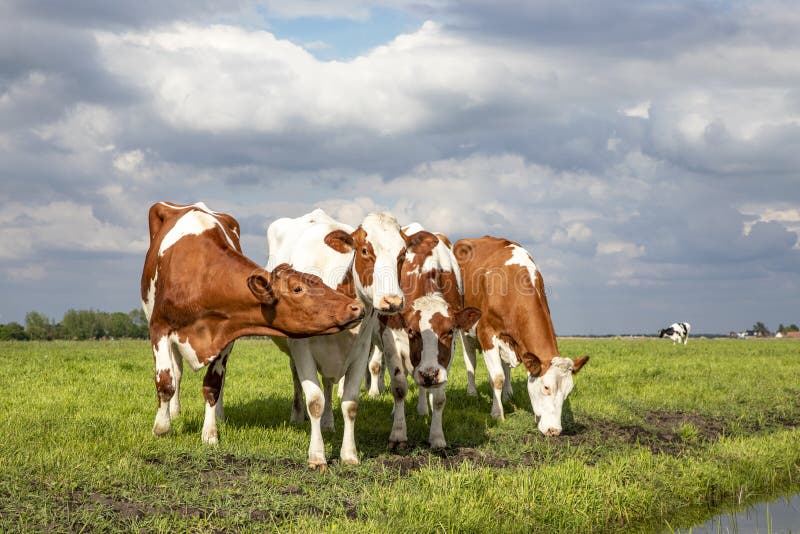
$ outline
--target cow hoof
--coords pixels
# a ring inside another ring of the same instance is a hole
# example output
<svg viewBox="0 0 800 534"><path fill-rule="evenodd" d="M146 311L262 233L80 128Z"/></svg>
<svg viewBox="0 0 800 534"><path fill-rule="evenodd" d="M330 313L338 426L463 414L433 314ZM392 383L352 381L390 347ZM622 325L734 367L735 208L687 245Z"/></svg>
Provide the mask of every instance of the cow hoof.
<svg viewBox="0 0 800 534"><path fill-rule="evenodd" d="M478 393L476 389L474 388L469 388L468 386L466 393L468 396L477 397L478 395Z"/></svg>
<svg viewBox="0 0 800 534"><path fill-rule="evenodd" d="M216 446L218 443L218 435L216 431L210 432L203 432L202 436L202 440L206 445Z"/></svg>
<svg viewBox="0 0 800 534"><path fill-rule="evenodd" d="M310 469L318 471L322 473L326 472L327 470L327 464L325 463L316 463L309 461L308 465Z"/></svg>
<svg viewBox="0 0 800 534"><path fill-rule="evenodd" d="M441 439L436 439L430 440L430 448L433 449L443 449L447 447L446 440L443 438L439 438Z"/></svg>
<svg viewBox="0 0 800 534"><path fill-rule="evenodd" d="M513 392L503 392L502 395L502 401L506 402L507 401L511 400L513 396Z"/></svg>
<svg viewBox="0 0 800 534"><path fill-rule="evenodd" d="M153 435L158 436L162 436L168 433L171 428L171 424L169 420L159 420L157 419L153 427L152 431Z"/></svg>
<svg viewBox="0 0 800 534"><path fill-rule="evenodd" d="M492 410L491 415L491 417L499 421L504 421L504 414L502 410Z"/></svg>
<svg viewBox="0 0 800 534"><path fill-rule="evenodd" d="M171 408L170 411L170 418L173 419L179 416L180 414L180 407L176 407L178 408Z"/></svg>
<svg viewBox="0 0 800 534"><path fill-rule="evenodd" d="M388 447L390 451L405 451L408 447L408 443L406 440L392 441L390 440L388 443Z"/></svg>
<svg viewBox="0 0 800 534"><path fill-rule="evenodd" d="M360 463L357 457L343 457L342 456L341 461L343 464L352 465L354 466L359 464Z"/></svg>
<svg viewBox="0 0 800 534"><path fill-rule="evenodd" d="M376 398L380 396L381 394L381 392L377 389L370 388L369 393L368 391L368 396L372 398Z"/></svg>

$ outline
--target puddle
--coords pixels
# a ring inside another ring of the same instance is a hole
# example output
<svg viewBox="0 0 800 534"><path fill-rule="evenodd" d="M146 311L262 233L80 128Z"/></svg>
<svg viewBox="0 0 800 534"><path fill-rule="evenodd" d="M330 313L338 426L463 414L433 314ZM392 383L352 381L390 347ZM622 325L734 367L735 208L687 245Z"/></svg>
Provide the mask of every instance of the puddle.
<svg viewBox="0 0 800 534"><path fill-rule="evenodd" d="M683 534L740 534L760 533L769 534L800 533L800 494L786 497L782 497L770 502L762 502L747 507L737 512L729 512L718 515L701 524L696 525L688 529L681 529L676 532Z"/></svg>

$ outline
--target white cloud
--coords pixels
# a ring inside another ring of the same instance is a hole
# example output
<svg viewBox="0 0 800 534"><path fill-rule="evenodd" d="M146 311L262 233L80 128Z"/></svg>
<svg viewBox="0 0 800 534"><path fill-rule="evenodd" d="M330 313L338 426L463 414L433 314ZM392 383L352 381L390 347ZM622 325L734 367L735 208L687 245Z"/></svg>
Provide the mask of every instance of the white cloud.
<svg viewBox="0 0 800 534"><path fill-rule="evenodd" d="M42 205L31 205L13 204L5 207L0 213L0 259L13 260L25 259L37 252L52 250L75 252L110 252L143 253L147 247L141 242L139 228L122 228L102 221L94 216L91 205L82 205L69 201L57 201Z"/></svg>

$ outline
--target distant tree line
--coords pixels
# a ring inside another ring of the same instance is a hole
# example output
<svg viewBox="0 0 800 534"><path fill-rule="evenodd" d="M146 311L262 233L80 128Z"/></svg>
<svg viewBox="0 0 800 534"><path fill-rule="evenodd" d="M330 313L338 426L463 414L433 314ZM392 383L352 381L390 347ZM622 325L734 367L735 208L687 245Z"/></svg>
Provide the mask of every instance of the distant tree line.
<svg viewBox="0 0 800 534"><path fill-rule="evenodd" d="M766 337L773 335L769 330L764 323L759 321L760 322L755 323L752 330L755 334L759 336ZM797 325L793 323L788 326L784 326L781 322L775 332L776 334L778 333L785 334L789 332L796 332L800 331L800 329Z"/></svg>
<svg viewBox="0 0 800 534"><path fill-rule="evenodd" d="M0 325L0 340L79 340L113 338L149 338L148 324L142 309L134 309L127 313L121 312L105 312L97 310L80 310L70 309L64 315L60 322L56 322L41 313L33 311L26 314L24 326L15 322Z"/></svg>

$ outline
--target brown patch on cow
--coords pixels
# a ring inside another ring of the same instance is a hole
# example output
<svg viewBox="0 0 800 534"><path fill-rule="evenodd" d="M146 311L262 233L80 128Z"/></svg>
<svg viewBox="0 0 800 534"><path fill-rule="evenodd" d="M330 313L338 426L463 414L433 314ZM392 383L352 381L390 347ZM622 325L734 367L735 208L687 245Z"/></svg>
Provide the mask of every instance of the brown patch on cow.
<svg viewBox="0 0 800 534"><path fill-rule="evenodd" d="M452 349L453 336L452 329L456 326L453 317L447 317L438 312L431 316L430 321L431 327L437 336L438 342L438 347L437 360L440 365L445 368L449 367L452 354Z"/></svg>
<svg viewBox="0 0 800 534"><path fill-rule="evenodd" d="M369 369L372 374L376 374L380 373L381 369L381 362L375 361L371 361L369 364Z"/></svg>
<svg viewBox="0 0 800 534"><path fill-rule="evenodd" d="M314 418L318 418L321 417L324 407L324 403L322 399L318 398L312 398L307 404L310 415Z"/></svg>
<svg viewBox="0 0 800 534"><path fill-rule="evenodd" d="M355 243L352 236L346 232L340 229L332 231L325 236L324 241L325 244L334 250L340 253L348 253L352 251L355 245Z"/></svg>
<svg viewBox="0 0 800 534"><path fill-rule="evenodd" d="M493 377L492 378L492 382L493 388L497 390L502 389L505 379L506 378L502 375L497 375Z"/></svg>
<svg viewBox="0 0 800 534"><path fill-rule="evenodd" d="M158 398L163 402L168 402L173 396L176 388L173 386L171 372L169 369L164 369L157 373L155 381Z"/></svg>
<svg viewBox="0 0 800 534"><path fill-rule="evenodd" d="M344 278L337 286L336 291L339 293L346 295L351 298L356 298L356 294L352 270L348 270Z"/></svg>
<svg viewBox="0 0 800 534"><path fill-rule="evenodd" d="M202 389L204 399L210 407L214 407L216 405L219 395L219 389L205 386Z"/></svg>
<svg viewBox="0 0 800 534"><path fill-rule="evenodd" d="M354 260L355 270L363 287L368 287L373 285L374 266L376 257L372 244L367 241L367 233L360 225L357 230L352 235L355 246L355 256Z"/></svg>
<svg viewBox="0 0 800 534"><path fill-rule="evenodd" d="M452 246L451 242L448 238L448 237L443 234L437 232L433 234L439 239L439 240L445 244L447 248L452 248Z"/></svg>
<svg viewBox="0 0 800 534"><path fill-rule="evenodd" d="M517 243L504 239L487 236L482 238L458 240L452 247L461 271L464 288L464 305L478 308L483 314L477 325L477 333L481 347L488 348L492 335L503 335L514 341L515 351L529 373L537 377L545 372L553 358L560 355L552 323L543 280L537 268L535 280L531 280L527 268L523 266L504 264L513 256L513 246L523 248Z"/></svg>

